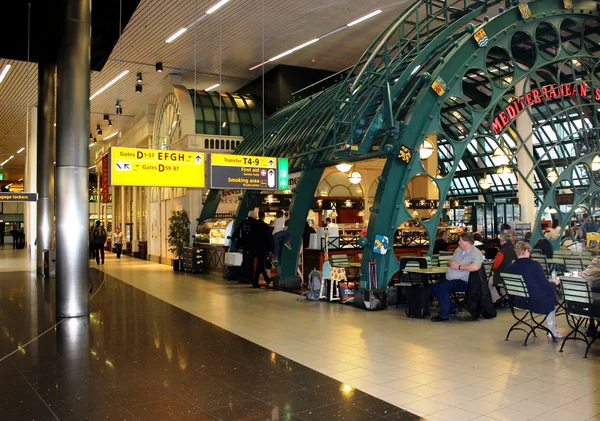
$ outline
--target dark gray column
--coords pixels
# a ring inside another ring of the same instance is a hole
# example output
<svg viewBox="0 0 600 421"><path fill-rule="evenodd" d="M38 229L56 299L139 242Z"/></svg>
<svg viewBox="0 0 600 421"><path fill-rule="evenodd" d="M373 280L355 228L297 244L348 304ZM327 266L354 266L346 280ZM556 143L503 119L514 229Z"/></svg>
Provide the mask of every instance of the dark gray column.
<svg viewBox="0 0 600 421"><path fill-rule="evenodd" d="M88 150L90 78L91 0L65 0L65 5L62 38L58 55L57 130L56 164L55 175L56 223L56 304L58 317L73 317L89 315L88 281L89 277L88 256L88 194L89 154Z"/></svg>
<svg viewBox="0 0 600 421"><path fill-rule="evenodd" d="M41 274L43 269L43 250L49 250L54 248L54 166L55 144L54 127L55 115L54 111L55 97L55 62L43 62L38 65L38 127L37 160L37 190L38 194L37 211L37 265L38 273Z"/></svg>

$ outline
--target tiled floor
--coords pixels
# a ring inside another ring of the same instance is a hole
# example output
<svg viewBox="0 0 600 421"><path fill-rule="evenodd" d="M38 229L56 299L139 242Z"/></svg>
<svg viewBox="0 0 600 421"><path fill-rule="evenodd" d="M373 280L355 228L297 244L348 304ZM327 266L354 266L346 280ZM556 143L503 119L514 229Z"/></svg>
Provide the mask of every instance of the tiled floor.
<svg viewBox="0 0 600 421"><path fill-rule="evenodd" d="M338 304L298 301L294 295L270 290L253 290L246 286L198 275L175 273L168 267L128 258L118 261L108 253L106 264L100 267L105 273L150 294L131 300L137 291L117 282L106 283L107 295L99 315L105 318L119 307L125 314L111 320L112 330L92 316L90 330L98 329L98 334L90 334L84 339L99 347L119 343L125 348L121 356L128 362L139 344L149 342L155 349L151 357L143 357L144 365L132 374L132 389L147 388L146 377L161 371L160 364L197 365L191 362L197 346L209 340L201 329L182 330L176 327L199 319L187 315L175 317L157 304L149 305L152 295L267 349L264 359L274 355L295 367L301 364L344 383L338 387L303 383L301 372L266 382L250 373L242 383L228 384L224 373L212 373L210 377L228 386L232 401L227 418L265 409L264 405L280 408L278 416L286 420L281 408L307 409L305 405L330 404L320 409L304 412L303 419L372 419L382 415L383 404L372 405L369 397L357 399L363 392L433 421L476 420L600 420L600 343L594 346L588 359L583 359L583 344L570 342L563 353L557 353L557 345L543 337L535 338L524 348L519 332L507 343L504 338L513 316L503 310L496 319L473 322L460 315L448 323L434 324L426 320L408 319L400 309L369 313ZM173 390L176 395L171 405L159 405L163 410L167 407L178 408L179 399L203 409L202 403L196 404L185 391L187 383ZM353 404L364 409L358 412L346 402L333 403L355 387ZM242 352L237 360L241 368L250 369L247 352ZM215 342L210 348L215 359L225 350ZM197 397L201 403L215 399L208 391ZM108 398L133 396L131 406L135 406L136 391L129 395L113 394ZM172 332L159 331L164 324L174 327ZM253 397L249 401L239 400L244 393ZM561 317L559 326L564 332L567 324ZM310 398L300 391L313 388ZM165 376L164 381L171 389L171 377ZM265 368L258 371L278 377ZM21 332L24 339L34 332ZM213 410L211 416L226 416ZM349 417L357 412L364 418Z"/></svg>

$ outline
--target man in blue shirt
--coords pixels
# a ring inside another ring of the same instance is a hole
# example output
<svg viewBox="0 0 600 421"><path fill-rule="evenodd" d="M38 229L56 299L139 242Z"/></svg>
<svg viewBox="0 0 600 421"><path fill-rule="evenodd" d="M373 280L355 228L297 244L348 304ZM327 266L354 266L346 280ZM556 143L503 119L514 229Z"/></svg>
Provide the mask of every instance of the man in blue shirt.
<svg viewBox="0 0 600 421"><path fill-rule="evenodd" d="M431 295L435 297L439 303L439 314L431 319L433 322L446 321L449 319L450 309L450 294L458 292L466 292L470 273L478 271L483 263L483 256L480 250L474 246L474 241L473 234L469 233L463 233L460 237L457 250L447 264L448 268L446 272L445 278L434 284L431 289Z"/></svg>

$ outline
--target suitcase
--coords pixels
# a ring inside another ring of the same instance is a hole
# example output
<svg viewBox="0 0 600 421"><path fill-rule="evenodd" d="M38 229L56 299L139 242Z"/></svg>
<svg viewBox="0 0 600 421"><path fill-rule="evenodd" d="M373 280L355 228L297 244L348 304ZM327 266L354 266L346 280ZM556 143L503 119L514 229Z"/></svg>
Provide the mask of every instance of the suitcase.
<svg viewBox="0 0 600 421"><path fill-rule="evenodd" d="M418 286L413 286L404 288L404 292L406 300L406 313L408 317L416 317L423 318L430 315L429 307L430 291L430 287Z"/></svg>

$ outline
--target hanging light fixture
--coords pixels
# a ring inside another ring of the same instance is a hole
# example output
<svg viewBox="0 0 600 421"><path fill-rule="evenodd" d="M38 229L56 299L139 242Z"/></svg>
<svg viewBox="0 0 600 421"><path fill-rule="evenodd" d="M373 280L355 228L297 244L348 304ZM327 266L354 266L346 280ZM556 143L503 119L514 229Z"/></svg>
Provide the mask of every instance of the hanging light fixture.
<svg viewBox="0 0 600 421"><path fill-rule="evenodd" d="M511 152L505 147L504 142L502 137L501 139L499 147L495 149L492 155L492 160L496 166L503 166L509 164L509 156Z"/></svg>
<svg viewBox="0 0 600 421"><path fill-rule="evenodd" d="M333 210L330 214L329 216L330 218L334 218L334 219L338 217L338 215L336 211L337 210Z"/></svg>
<svg viewBox="0 0 600 421"><path fill-rule="evenodd" d="M492 181L490 177L486 174L484 172L484 175L478 182L481 188L485 190L489 189L492 185Z"/></svg>
<svg viewBox="0 0 600 421"><path fill-rule="evenodd" d="M112 123L110 119L108 121L108 127L112 127Z"/></svg>
<svg viewBox="0 0 600 421"><path fill-rule="evenodd" d="M421 159L428 159L433 154L434 148L433 144L427 139L425 139L421 145L419 150L419 154Z"/></svg>
<svg viewBox="0 0 600 421"><path fill-rule="evenodd" d="M360 210L357 214L358 217L363 217L365 216L365 212L362 210Z"/></svg>
<svg viewBox="0 0 600 421"><path fill-rule="evenodd" d="M138 73L137 74L136 83L140 83L140 85L143 81L142 77L142 73L140 72Z"/></svg>
<svg viewBox="0 0 600 421"><path fill-rule="evenodd" d="M105 121L109 121L110 117L108 114L104 114L103 119Z"/></svg>
<svg viewBox="0 0 600 421"><path fill-rule="evenodd" d="M159 73L163 72L163 66L162 62L156 62L155 66L156 72L160 72Z"/></svg>
<svg viewBox="0 0 600 421"><path fill-rule="evenodd" d="M336 169L341 172L344 173L349 172L352 167L352 165L347 163L342 163L337 165L336 164Z"/></svg>
<svg viewBox="0 0 600 421"><path fill-rule="evenodd" d="M135 92L138 93L142 93L143 89L143 88L142 84L136 84L135 87Z"/></svg>
<svg viewBox="0 0 600 421"><path fill-rule="evenodd" d="M505 181L513 175L513 171L512 168L506 165L502 165L498 168L497 173L497 175L500 176L503 181Z"/></svg>
<svg viewBox="0 0 600 421"><path fill-rule="evenodd" d="M362 175L357 171L354 170L349 173L348 178L351 184L358 184L360 183L362 179Z"/></svg>
<svg viewBox="0 0 600 421"><path fill-rule="evenodd" d="M546 177L549 182L552 183L556 182L558 178L559 177L557 172L555 172L557 171L553 169L549 171Z"/></svg>
<svg viewBox="0 0 600 421"><path fill-rule="evenodd" d="M416 218L418 217L418 213L416 209L414 211L413 209L412 215L415 219Z"/></svg>
<svg viewBox="0 0 600 421"><path fill-rule="evenodd" d="M97 124L96 130L98 135L102 135L102 130L99 124Z"/></svg>
<svg viewBox="0 0 600 421"><path fill-rule="evenodd" d="M596 171L600 170L600 155L596 155L592 161L591 163L591 167L592 171Z"/></svg>
<svg viewBox="0 0 600 421"><path fill-rule="evenodd" d="M557 213L557 209L553 207L550 207L548 213L551 214L555 214Z"/></svg>

